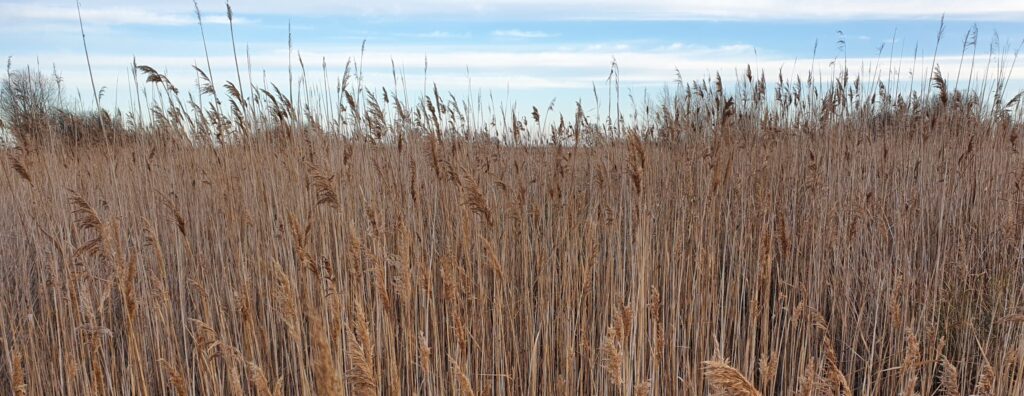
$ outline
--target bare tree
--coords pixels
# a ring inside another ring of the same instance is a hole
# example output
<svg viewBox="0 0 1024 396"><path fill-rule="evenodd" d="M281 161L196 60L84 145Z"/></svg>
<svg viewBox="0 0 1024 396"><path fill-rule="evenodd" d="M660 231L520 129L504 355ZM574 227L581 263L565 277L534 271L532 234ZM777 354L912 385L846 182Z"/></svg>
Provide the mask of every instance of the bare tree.
<svg viewBox="0 0 1024 396"><path fill-rule="evenodd" d="M59 107L60 95L59 86L54 78L30 68L13 70L9 66L6 77L0 81L0 118L5 126L20 143L29 138L35 137L44 131L48 130L49 119L48 115Z"/></svg>

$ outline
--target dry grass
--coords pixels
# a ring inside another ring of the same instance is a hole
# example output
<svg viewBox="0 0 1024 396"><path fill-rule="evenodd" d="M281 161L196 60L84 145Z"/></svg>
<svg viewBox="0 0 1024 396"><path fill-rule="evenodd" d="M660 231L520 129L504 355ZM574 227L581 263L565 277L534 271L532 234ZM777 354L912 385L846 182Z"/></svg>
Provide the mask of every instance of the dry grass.
<svg viewBox="0 0 1024 396"><path fill-rule="evenodd" d="M732 90L723 89L721 79L683 83L654 110L634 117L612 114L544 124L536 108L532 117L475 121L469 102L428 95L412 103L398 100L400 88L379 93L346 84L338 96L300 84L294 99L271 87L230 90L223 115L216 107L182 101L165 76L150 76L151 88L177 99L154 103L146 114L112 114L110 125L131 125L137 137L84 146L26 141L2 155L0 209L0 391L15 394L459 394L986 395L1024 394L1024 160L1020 152L1021 104L981 91L952 91L936 70L934 95L888 93L882 86L849 81L845 71L829 86L806 82L781 82L772 100L764 79L748 74Z"/></svg>
<svg viewBox="0 0 1024 396"><path fill-rule="evenodd" d="M424 138L409 138L406 149L317 135L216 147L161 144L32 151L19 157L28 175L5 166L2 229L4 343L5 388L31 393L85 393L105 388L131 393L230 393L239 382L243 393L268 395L279 377L285 394L321 393L342 387L353 393L630 393L645 385L654 393L702 393L724 369L700 364L713 356L713 339L719 339L735 374L745 376L765 394L792 394L812 361L819 388L882 394L989 389L988 394L1009 394L1021 389L1022 322L1004 319L1021 313L1021 173L1024 162L1005 132L989 136L943 131L934 135L914 134L751 137L733 135L668 144L645 143L642 184L636 182L630 144L612 143L580 148L512 147L466 140L443 142L441 151L459 177L435 176ZM306 164L310 157L324 165L316 170Z"/></svg>

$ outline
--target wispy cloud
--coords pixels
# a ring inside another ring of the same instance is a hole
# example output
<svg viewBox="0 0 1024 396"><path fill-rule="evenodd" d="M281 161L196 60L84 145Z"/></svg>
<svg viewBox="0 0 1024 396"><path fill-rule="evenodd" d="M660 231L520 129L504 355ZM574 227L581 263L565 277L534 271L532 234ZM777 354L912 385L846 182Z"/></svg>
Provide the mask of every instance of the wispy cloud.
<svg viewBox="0 0 1024 396"><path fill-rule="evenodd" d="M555 36L555 35L540 31L526 31L515 29L509 30L497 30L492 32L492 35L496 37L508 38L527 39L549 38Z"/></svg>
<svg viewBox="0 0 1024 396"><path fill-rule="evenodd" d="M719 57L727 57L751 59L756 49L754 46L747 44L732 44L717 46L708 46L699 44L675 42L668 45L657 47L655 51L663 51L677 53L685 53L691 56L705 56L707 55Z"/></svg>
<svg viewBox="0 0 1024 396"><path fill-rule="evenodd" d="M363 0L246 0L235 5L236 11L254 14L299 15L319 16L328 15L360 15L375 16L410 15L458 16L473 17L483 16L522 20L557 20L580 19L622 20L834 20L935 18L944 13L949 19L1010 21L1024 17L1024 2L1017 0L994 0L974 1L952 0L726 0L634 0L627 2L619 0L421 0L377 0L370 2ZM177 23L177 19L191 12L192 4L188 1L162 2L140 2L136 0L91 0L89 4L110 9L140 7L139 3L145 3L146 8L161 7L167 12L178 13L178 17L148 16L157 21ZM68 5L70 0L34 0L35 4ZM218 4L214 1L203 4Z"/></svg>
<svg viewBox="0 0 1024 396"><path fill-rule="evenodd" d="M457 33L445 31L435 30L430 32L412 34L411 36L416 38L437 39L461 39L473 37L470 33Z"/></svg>
<svg viewBox="0 0 1024 396"><path fill-rule="evenodd" d="M813 20L876 20L937 18L944 13L949 19L980 21L987 20L1013 21L1024 17L1024 2L1017 0L994 0L974 1L952 0L719 0L634 0L627 2L616 0L419 0L377 0L370 2L363 0L248 0L235 5L235 11L251 14L306 16L348 15L395 16L497 17L508 20ZM140 2L136 0L91 0L88 5L91 18L103 19L116 23L145 23L169 25L191 23L192 2L186 1L164 2ZM66 17L74 8L71 0L34 0L29 5L20 1L0 0L0 20L21 17ZM223 7L214 2L204 2L211 9L223 11ZM159 8L161 12L143 11Z"/></svg>
<svg viewBox="0 0 1024 396"><path fill-rule="evenodd" d="M459 89L467 85L466 69L470 68L473 87L500 90L511 87L516 90L533 89L584 89L605 80L613 57L622 69L622 82L657 87L671 82L677 75L685 80L705 78L719 72L727 81L752 63L751 59L736 57L729 54L698 56L686 53L628 51L619 53L605 52L521 52L495 51L467 52L463 51L429 53L430 72L426 79L446 89ZM422 65L424 53L398 48L378 54L367 54L364 63L368 85L389 85L393 78L391 73L393 62L400 67ZM132 59L124 56L100 55L92 58L98 86L124 87L129 79L123 67ZM196 78L191 67L194 57L167 57L141 57L139 64L161 65L171 80L183 87ZM67 55L43 58L43 64L52 62L58 64L69 86L88 90L89 78L82 56ZM790 79L805 73L811 66L811 58L791 59L770 58L759 60L756 71L763 71L770 75L781 73ZM270 82L287 81L287 58L274 54L253 55L253 63L266 72ZM900 57L883 61L870 58L849 58L849 64L874 64L880 70L899 68L905 76L914 58ZM232 57L219 56L211 58L215 76L231 76L234 71ZM343 63L350 53L310 52L311 57L327 57L329 66ZM940 56L935 60L942 70L955 70L959 61L959 56ZM1003 71L1015 79L1024 78L1024 65ZM921 68L931 66L918 64L915 72L922 72ZM410 77L410 82L423 77Z"/></svg>
<svg viewBox="0 0 1024 396"><path fill-rule="evenodd" d="M175 26L195 24L196 20L193 14L185 12L160 12L141 9L133 6L113 6L99 8L85 7L81 8L81 17L87 24L102 25L136 25ZM0 3L0 22L17 22L21 23L30 22L38 23L47 22L77 22L79 17L77 8L73 5L19 4L12 3ZM203 23L218 24L225 24L229 22L225 15L203 15ZM241 24L254 22L246 18L234 17L234 23Z"/></svg>
<svg viewBox="0 0 1024 396"><path fill-rule="evenodd" d="M597 44L591 44L586 46L585 49L589 51L625 51L630 49L630 46L628 44L618 43L601 43Z"/></svg>

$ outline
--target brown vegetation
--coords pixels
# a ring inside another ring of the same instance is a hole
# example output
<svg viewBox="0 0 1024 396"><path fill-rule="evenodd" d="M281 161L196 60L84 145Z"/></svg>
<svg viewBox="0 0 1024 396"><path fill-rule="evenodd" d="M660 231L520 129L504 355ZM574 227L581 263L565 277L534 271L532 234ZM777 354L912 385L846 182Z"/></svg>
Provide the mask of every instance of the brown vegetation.
<svg viewBox="0 0 1024 396"><path fill-rule="evenodd" d="M399 89L376 92L346 85L338 91L301 89L295 99L274 88L227 89L225 114L215 104L185 101L156 70L139 68L166 99L145 111L109 116L145 139L110 135L94 144L45 144L29 139L6 151L0 186L0 391L18 394L466 394L967 395L1024 395L1024 158L1019 151L1021 103L978 91L948 92L940 72L932 76L941 93L888 94L883 83L848 82L845 72L824 88L811 81L778 83L772 98L764 79L748 74L728 93L720 79L679 85L658 110L632 116L578 117L545 124L541 117L477 120L471 104L433 94L413 103L398 100ZM207 100L218 91L206 80Z"/></svg>

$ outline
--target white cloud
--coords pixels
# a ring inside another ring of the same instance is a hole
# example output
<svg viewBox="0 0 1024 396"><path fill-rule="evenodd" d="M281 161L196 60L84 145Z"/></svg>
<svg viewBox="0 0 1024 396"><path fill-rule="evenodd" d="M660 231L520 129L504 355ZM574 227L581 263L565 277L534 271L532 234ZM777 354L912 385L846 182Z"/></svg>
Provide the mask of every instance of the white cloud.
<svg viewBox="0 0 1024 396"><path fill-rule="evenodd" d="M528 39L545 38L552 37L552 35L548 33L540 31L526 31L515 29L509 30L497 30L491 33L497 37L511 38L524 39Z"/></svg>
<svg viewBox="0 0 1024 396"><path fill-rule="evenodd" d="M645 91L657 97L665 86L671 87L678 71L683 80L688 81L712 77L718 71L727 84L739 79L749 63L757 76L763 71L770 83L781 72L786 79L805 78L811 67L810 59L787 59L766 56L755 63L753 57L735 52L740 45L719 47L680 46L684 48L673 51L664 49L616 51L611 49L591 50L582 47L570 50L532 50L512 51L499 48L474 50L446 48L427 51L430 66L426 77L423 72L424 52L411 46L398 46L387 48L368 48L364 61L366 86L393 90L392 59L397 67L400 81L405 81L409 96L415 98L422 88L437 84L441 92L452 92L457 98L467 94L470 84L475 92L480 89L486 100L490 93L500 101L510 100L525 105L542 105L556 96L562 104L570 104L578 98L588 99L594 85L604 95L606 82L613 57L619 65L624 93L631 89L638 94ZM129 96L133 91L129 69L130 57L116 54L96 54L92 59L97 86L107 88L103 106L127 110L136 105ZM72 97L81 92L83 106L91 107L89 75L81 54L41 55L42 65L56 64ZM167 74L172 82L183 91L195 93L195 74L191 67L196 58L188 56L141 56L138 63L150 65ZM253 81L262 87L266 69L266 80L286 89L289 79L287 52L272 51L253 54ZM899 67L900 88L921 87L929 73L930 61L905 57L892 59L893 67ZM302 52L307 59L326 58L332 85L348 58L358 53L356 48L320 48ZM878 76L885 82L889 77L889 58L849 58L849 64L855 75ZM218 81L235 80L234 60L229 56L211 57L214 78ZM936 59L946 77L954 78L959 63L959 56L940 56ZM1012 71L1011 94L1024 84L1024 65L1018 63ZM827 80L832 71L828 59L814 62L814 70ZM15 57L15 65L27 61L35 64L35 57ZM983 75L979 67L975 72L975 81ZM242 79L246 80L248 75L243 64ZM320 84L319 78L312 78L311 83ZM965 66L962 79L966 80L967 70ZM155 88L151 84L141 83L145 87ZM558 108L570 113L572 108ZM909 76L913 65L914 77Z"/></svg>
<svg viewBox="0 0 1024 396"><path fill-rule="evenodd" d="M494 17L525 20L603 19L608 20L689 20L700 19L723 20L820 20L936 18L944 13L951 19L1014 21L1024 17L1024 2L1017 0L723 0L716 1L698 0L636 0L625 2L618 0L425 0L378 0L370 2L362 0L234 0L231 5L238 14L327 15L425 15L467 17ZM174 24L189 21L193 3L186 1L162 2L146 2L143 6L136 0L89 0L86 8L97 11L97 18L107 11L117 11L109 18L119 21L149 21L153 23ZM70 0L42 0L29 4L0 0L0 12L23 8L50 9L74 9ZM204 11L224 12L221 1L204 0L199 3ZM29 17L44 17L36 12Z"/></svg>
<svg viewBox="0 0 1024 396"><path fill-rule="evenodd" d="M349 0L296 0L285 2L274 0L239 0L236 8L258 13L297 13L380 14L480 15L527 19L801 19L854 19L863 18L878 19L936 17L945 12L951 18L1012 20L1024 16L1024 2L1017 0L732 0L709 1L705 0L636 0L625 2L618 0L432 0L420 1L398 0L379 0L372 2Z"/></svg>
<svg viewBox="0 0 1024 396"><path fill-rule="evenodd" d="M618 43L600 43L596 44L591 44L586 46L585 49L589 51L625 51L630 49L630 46L628 44Z"/></svg>
<svg viewBox="0 0 1024 396"><path fill-rule="evenodd" d="M172 12L148 10L129 5L123 6L89 7L84 6L81 10L81 17L85 23L93 25L144 25L173 26L195 24L196 20L193 13L185 12ZM18 22L23 23L31 21L35 23L48 22L78 22L79 15L78 10L73 4L54 5L50 4L29 4L7 3L0 2L0 22ZM227 24L229 19L224 15L207 15L203 14L203 23L218 24ZM253 22L248 19L235 16L234 23L239 24Z"/></svg>
<svg viewBox="0 0 1024 396"><path fill-rule="evenodd" d="M704 47L680 44L676 50L659 49L649 50L632 49L616 50L612 44L602 49L548 50L541 49L517 51L503 50L434 49L426 52L429 64L428 80L439 84L443 90L463 88L467 80L467 67L475 88L503 90L508 86L514 89L537 89L588 88L592 82L601 83L607 76L613 57L620 66L622 82L657 86L673 81L677 68L684 80L699 79L720 72L725 80L737 75L749 65L764 70L770 81L781 71L786 78L804 77L811 68L810 60L766 56L756 61L751 55L752 47L740 44L717 47ZM413 88L423 77L424 51L407 45L387 48L368 47L364 61L370 85L390 85L392 63L409 71L408 80ZM195 78L190 66L197 60L189 56L140 56L137 62L167 71L172 81L180 87L187 87ZM252 60L255 78L262 81L262 70L267 70L269 82L287 82L288 59L285 52L253 53ZM98 85L114 85L116 76L121 75L121 85L125 84L125 70L131 60L130 56L99 54L92 57ZM83 57L75 54L43 56L42 64L55 63L60 71L68 75L70 84L88 88ZM326 58L329 72L339 73L347 59L358 53L356 48L315 48L302 50L306 59ZM893 59L893 67L900 67L905 80L913 64L918 78L929 74L930 64L909 57ZM216 80L224 80L234 76L234 59L230 56L213 56L211 60ZM862 67L874 68L886 76L888 58L849 58L848 63L855 73ZM937 60L946 76L955 75L960 56L939 56ZM1011 71L1015 79L1024 78L1024 65L1019 64ZM816 61L815 70L828 70L830 59ZM16 57L14 61L24 61L29 58ZM373 82L375 74L381 77Z"/></svg>
<svg viewBox="0 0 1024 396"><path fill-rule="evenodd" d="M468 38L472 35L468 33L456 33L444 31L436 30L430 32L413 34L412 37L420 38L435 39L439 39Z"/></svg>

